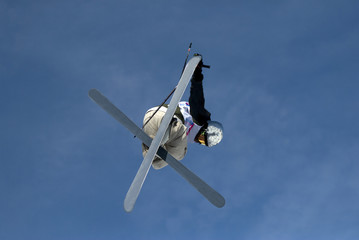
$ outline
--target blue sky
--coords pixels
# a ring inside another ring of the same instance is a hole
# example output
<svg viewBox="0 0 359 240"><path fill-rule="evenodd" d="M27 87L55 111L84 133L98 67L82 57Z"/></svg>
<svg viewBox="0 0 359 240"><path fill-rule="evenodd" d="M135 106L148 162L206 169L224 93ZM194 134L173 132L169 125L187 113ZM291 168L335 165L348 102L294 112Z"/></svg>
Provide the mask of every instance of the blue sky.
<svg viewBox="0 0 359 240"><path fill-rule="evenodd" d="M359 3L355 1L322 0L286 1L162 1L93 1L0 1L0 101L1 107L0 130L0 238L5 240L30 239L110 239L267 239L332 239L353 240L359 238L359 175L359 113L358 79L359 47ZM222 122L225 128L224 141L219 145L210 149L193 144L182 163L197 174L226 198L226 207L218 209L213 206L169 167L159 171L151 170L133 212L129 214L123 211L123 199L142 160L139 141L88 98L87 93L90 88L97 88L139 125L147 109L160 103L178 82L189 42L193 42L192 51L202 53L205 62L213 67L205 71L204 84L207 108L212 114L212 119Z"/></svg>

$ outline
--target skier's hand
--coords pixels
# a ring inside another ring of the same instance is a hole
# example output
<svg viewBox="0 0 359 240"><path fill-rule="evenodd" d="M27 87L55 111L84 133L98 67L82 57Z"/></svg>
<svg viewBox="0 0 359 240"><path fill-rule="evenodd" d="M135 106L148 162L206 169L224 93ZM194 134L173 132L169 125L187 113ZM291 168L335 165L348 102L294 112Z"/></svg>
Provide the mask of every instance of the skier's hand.
<svg viewBox="0 0 359 240"><path fill-rule="evenodd" d="M198 69L198 67L203 68L203 67L206 68L210 68L210 65L207 65L203 64L203 58L201 54L195 53L194 56L201 56L202 58L197 67Z"/></svg>

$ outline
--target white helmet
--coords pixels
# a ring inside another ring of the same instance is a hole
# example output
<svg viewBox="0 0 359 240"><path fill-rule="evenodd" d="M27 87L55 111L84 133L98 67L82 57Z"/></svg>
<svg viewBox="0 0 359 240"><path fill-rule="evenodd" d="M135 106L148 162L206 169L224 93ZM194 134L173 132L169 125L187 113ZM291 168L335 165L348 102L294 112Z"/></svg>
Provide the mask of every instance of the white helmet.
<svg viewBox="0 0 359 240"><path fill-rule="evenodd" d="M221 123L214 121L208 121L208 125L206 129L206 138L207 146L210 147L211 147L217 144L222 140L223 136L223 127Z"/></svg>

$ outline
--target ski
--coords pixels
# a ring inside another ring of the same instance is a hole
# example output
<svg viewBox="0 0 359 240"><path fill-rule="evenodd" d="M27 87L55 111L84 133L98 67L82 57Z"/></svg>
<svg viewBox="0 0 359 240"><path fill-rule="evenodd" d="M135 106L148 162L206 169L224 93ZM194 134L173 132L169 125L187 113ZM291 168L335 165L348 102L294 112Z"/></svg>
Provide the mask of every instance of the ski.
<svg viewBox="0 0 359 240"><path fill-rule="evenodd" d="M210 202L215 206L219 208L225 206L225 199L217 192L205 182L172 156L166 150L160 146L157 152L158 156L165 161L179 174L207 199ZM104 96L96 89L91 89L89 92L89 97L102 108L144 143L145 145L150 146L152 142L152 138L150 137L130 119L120 110L114 105Z"/></svg>
<svg viewBox="0 0 359 240"><path fill-rule="evenodd" d="M201 56L196 56L192 58L187 64L169 104L168 108L164 116L157 132L150 146L148 151L143 160L133 181L128 191L124 201L124 207L127 212L132 211L139 194L147 175L150 168L153 160L173 116L179 101L180 101L194 71L198 64L201 60Z"/></svg>

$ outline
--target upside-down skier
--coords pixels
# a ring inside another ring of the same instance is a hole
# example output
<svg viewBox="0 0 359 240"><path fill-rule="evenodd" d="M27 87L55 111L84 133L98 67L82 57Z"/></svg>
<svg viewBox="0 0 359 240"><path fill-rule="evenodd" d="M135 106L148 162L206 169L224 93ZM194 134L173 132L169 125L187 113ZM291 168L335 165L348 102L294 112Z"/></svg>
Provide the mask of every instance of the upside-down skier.
<svg viewBox="0 0 359 240"><path fill-rule="evenodd" d="M195 70L191 79L190 97L188 102L185 101L179 102L178 106L167 131L162 141L162 145L172 156L178 160L182 160L187 152L187 142L191 143L195 142L205 146L211 147L219 143L223 137L223 127L221 123L215 121L211 121L211 114L204 107L205 103L203 91L203 76L202 72L203 62L201 61ZM159 107L153 107L146 112L143 122L143 129L151 138L155 137L167 109L167 105ZM160 169L168 165L166 162L160 158L156 156L152 163L153 169ZM146 145L142 144L142 149L143 155L144 157L149 149Z"/></svg>
<svg viewBox="0 0 359 240"><path fill-rule="evenodd" d="M146 145L142 150L145 156L127 193L124 202L124 208L126 212L131 212L133 209L149 170L152 164L155 169L159 169L167 165L167 164L186 180L216 207L222 207L226 204L224 197L211 187L199 177L178 161L182 159L186 153L187 149L187 142L197 142L203 145L210 147L219 143L223 136L223 129L221 123L210 121L210 114L204 107L204 102L202 82L203 78L202 72L202 67L210 67L202 64L202 56L196 55L187 62L188 54L187 56L181 77L176 87L164 102L173 94L168 107L157 107L156 110L150 109L146 114L144 121L143 130L139 127L127 116L96 89L89 90L89 97L102 108ZM189 103L183 102L179 102L190 80L192 80ZM146 146L150 146L147 152Z"/></svg>

